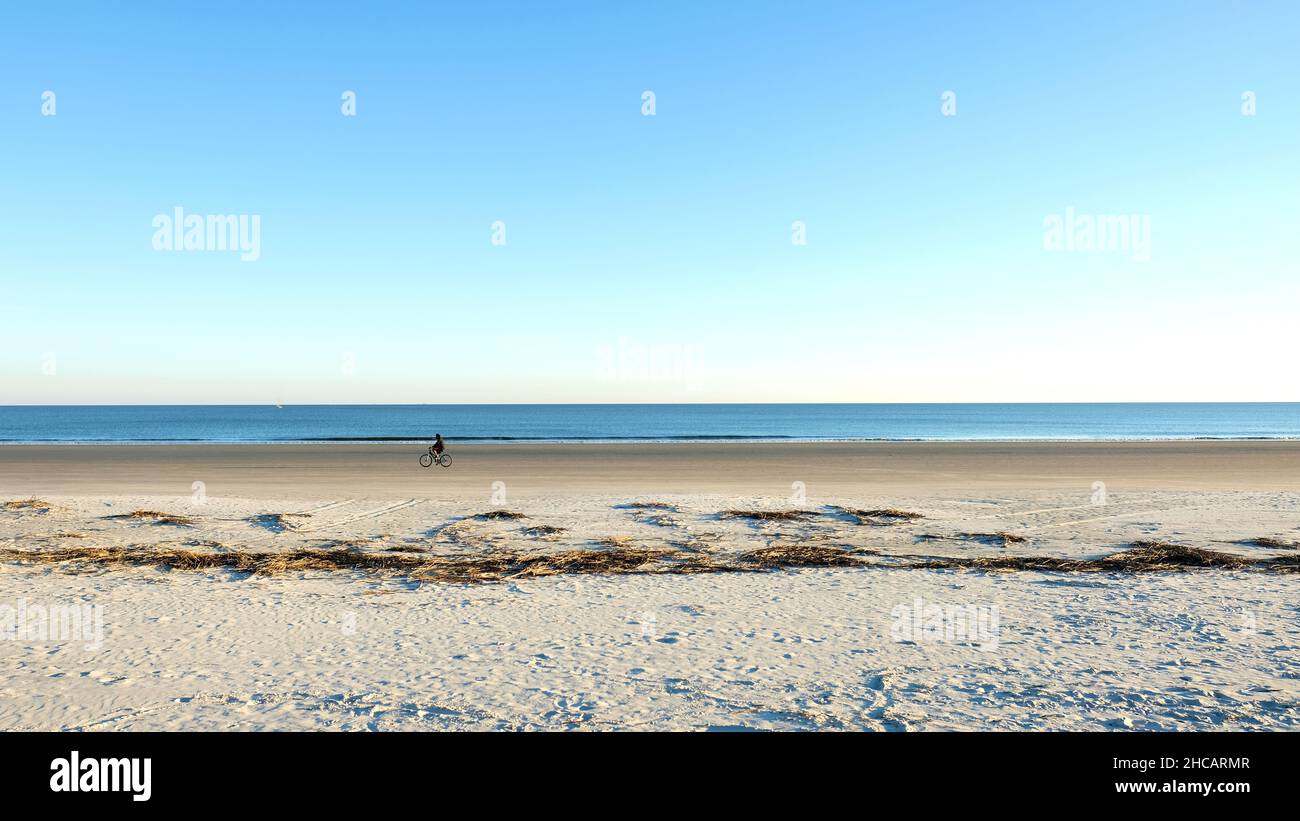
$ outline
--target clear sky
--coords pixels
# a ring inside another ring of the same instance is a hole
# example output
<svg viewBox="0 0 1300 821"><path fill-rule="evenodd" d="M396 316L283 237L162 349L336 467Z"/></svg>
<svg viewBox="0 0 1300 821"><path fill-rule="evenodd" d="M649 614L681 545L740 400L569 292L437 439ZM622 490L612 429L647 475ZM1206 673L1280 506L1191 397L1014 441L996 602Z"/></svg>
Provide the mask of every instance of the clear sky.
<svg viewBox="0 0 1300 821"><path fill-rule="evenodd" d="M1296 371L1300 218L1300 5L1293 2L882 3L629 3L283 4L7 3L0 12L0 403L1300 400ZM155 216L184 213L258 215L261 235L256 262L229 251L155 251ZM1045 225L1068 212L1087 218L1138 216L1149 224L1149 260L1132 247L1048 249ZM356 116L342 113L344 91L356 92ZM654 116L643 114L643 91L654 92ZM955 92L955 116L944 115L944 92ZM1242 114L1245 91L1254 92L1255 115ZM505 244L492 243L495 222L504 223Z"/></svg>

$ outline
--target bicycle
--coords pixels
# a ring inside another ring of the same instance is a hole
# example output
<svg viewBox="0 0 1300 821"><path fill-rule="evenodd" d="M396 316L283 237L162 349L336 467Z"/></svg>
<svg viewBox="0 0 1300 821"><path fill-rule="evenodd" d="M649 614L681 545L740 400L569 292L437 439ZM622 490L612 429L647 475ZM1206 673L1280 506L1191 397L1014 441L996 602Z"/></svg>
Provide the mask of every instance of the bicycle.
<svg viewBox="0 0 1300 821"><path fill-rule="evenodd" d="M452 463L452 457L445 451L439 455L434 453L433 446L430 446L428 452L420 456L419 459L421 466L427 468L432 466L435 461L444 468L449 467Z"/></svg>

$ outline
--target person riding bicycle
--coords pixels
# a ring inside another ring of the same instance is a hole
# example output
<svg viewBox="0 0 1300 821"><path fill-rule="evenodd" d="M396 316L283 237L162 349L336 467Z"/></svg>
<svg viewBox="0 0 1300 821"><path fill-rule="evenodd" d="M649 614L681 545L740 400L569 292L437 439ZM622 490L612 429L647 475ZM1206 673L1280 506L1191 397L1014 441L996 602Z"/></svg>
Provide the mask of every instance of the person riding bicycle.
<svg viewBox="0 0 1300 821"><path fill-rule="evenodd" d="M441 455L445 449L444 443L440 433L436 433L434 442L430 450L436 456L441 456Z"/></svg>

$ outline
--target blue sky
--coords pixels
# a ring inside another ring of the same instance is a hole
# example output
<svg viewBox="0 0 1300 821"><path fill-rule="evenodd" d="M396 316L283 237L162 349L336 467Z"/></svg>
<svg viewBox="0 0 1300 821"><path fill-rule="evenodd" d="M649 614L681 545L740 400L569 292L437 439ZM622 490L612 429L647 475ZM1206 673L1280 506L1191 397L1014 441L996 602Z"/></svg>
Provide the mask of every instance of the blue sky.
<svg viewBox="0 0 1300 821"><path fill-rule="evenodd" d="M315 4L310 12L234 2L196 11L173 4L44 4L0 13L0 403L311 402L1300 400L1292 367L1298 286L1294 193L1300 190L1300 8L1293 3L1090 3L556 4ZM259 215L262 234L257 262L223 251L156 252L151 220L180 206L190 213ZM1122 250L1045 251L1044 218L1071 209L1084 215L1143 215L1152 227L1149 262ZM357 93L356 117L339 111L345 90ZM940 111L944 91L956 93L956 116ZM1242 116L1244 91L1255 93L1257 114ZM45 90L55 92L55 116L41 115ZM655 92L655 116L641 114L645 90ZM792 243L793 222L806 225L807 245ZM491 243L493 222L505 223L506 244Z"/></svg>

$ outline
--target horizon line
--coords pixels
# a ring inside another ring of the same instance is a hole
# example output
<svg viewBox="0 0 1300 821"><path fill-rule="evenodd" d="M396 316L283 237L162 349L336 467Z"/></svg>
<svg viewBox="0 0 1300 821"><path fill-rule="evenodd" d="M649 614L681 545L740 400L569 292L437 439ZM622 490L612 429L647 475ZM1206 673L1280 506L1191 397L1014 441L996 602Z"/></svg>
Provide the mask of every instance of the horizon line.
<svg viewBox="0 0 1300 821"><path fill-rule="evenodd" d="M1204 405L1208 404L1263 405L1300 404L1300 400L1090 400L1038 401L973 401L855 402L850 401L762 402L495 402L384 402L372 403L338 402L251 403L228 402L172 403L161 402L139 403L16 403L0 404L0 408L128 407L406 407L455 407L552 406L556 407L623 406L811 406L842 405L846 406L969 405Z"/></svg>

